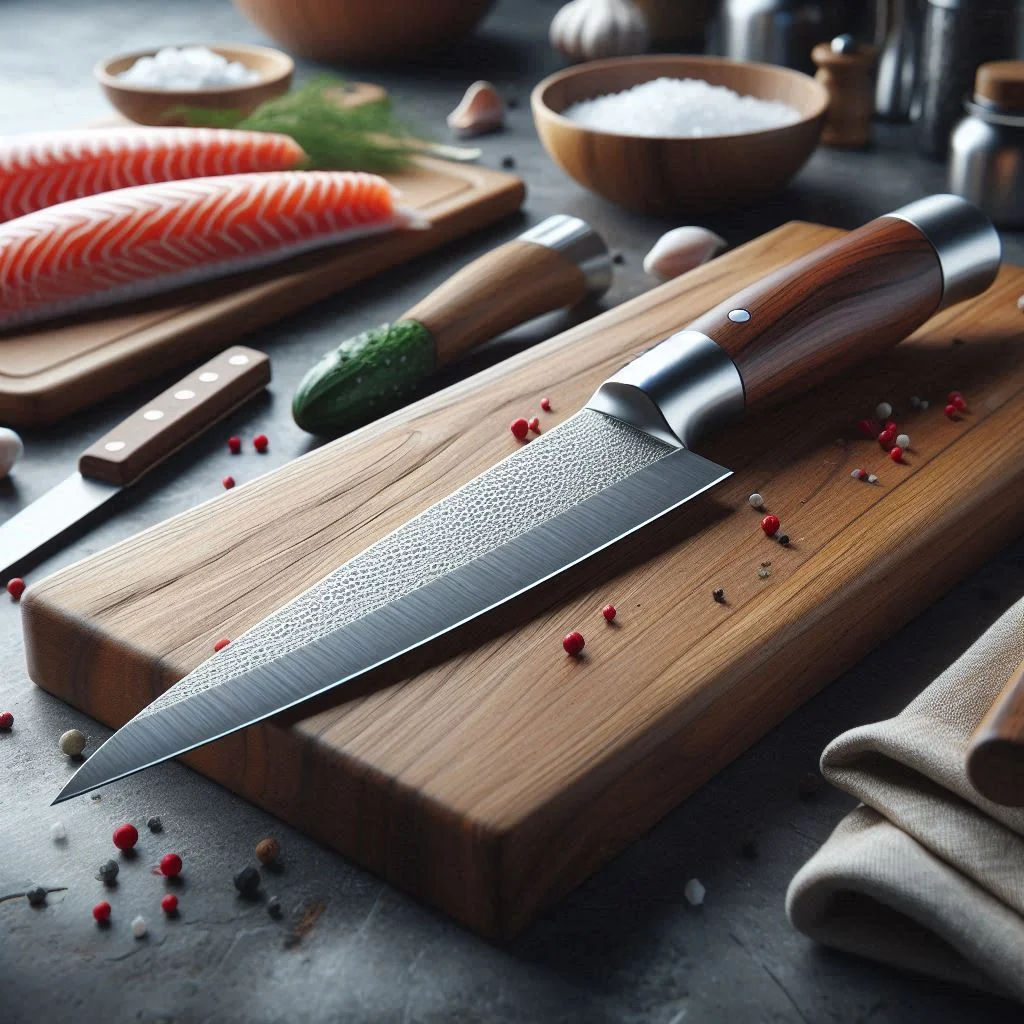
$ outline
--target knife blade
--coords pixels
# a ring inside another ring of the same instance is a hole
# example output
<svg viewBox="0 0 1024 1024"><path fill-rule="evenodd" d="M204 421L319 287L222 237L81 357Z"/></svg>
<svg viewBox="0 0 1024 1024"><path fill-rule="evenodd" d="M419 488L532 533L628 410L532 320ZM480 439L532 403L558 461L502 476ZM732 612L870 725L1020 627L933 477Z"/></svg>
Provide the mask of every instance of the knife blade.
<svg viewBox="0 0 1024 1024"><path fill-rule="evenodd" d="M233 346L203 365L131 415L88 448L80 457L77 471L0 526L0 566L4 572L24 563L34 554L50 544L180 448L263 389L270 380L269 357L245 346Z"/></svg>
<svg viewBox="0 0 1024 1024"><path fill-rule="evenodd" d="M643 354L602 384L585 408L384 537L208 659L127 723L90 757L53 802L60 802L197 747L344 684L537 586L707 491L730 472L692 452L691 443L744 410L802 389L896 343L944 306L982 292L995 278L1001 255L999 237L980 211L957 197L936 195L878 219L745 289Z"/></svg>

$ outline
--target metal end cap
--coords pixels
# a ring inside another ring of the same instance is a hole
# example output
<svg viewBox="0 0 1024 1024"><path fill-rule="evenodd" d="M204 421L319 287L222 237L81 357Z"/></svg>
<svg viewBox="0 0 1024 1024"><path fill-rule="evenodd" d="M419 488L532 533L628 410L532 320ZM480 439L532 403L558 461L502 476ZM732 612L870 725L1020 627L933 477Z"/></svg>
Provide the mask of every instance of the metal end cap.
<svg viewBox="0 0 1024 1024"><path fill-rule="evenodd" d="M889 214L915 225L931 243L938 257L943 278L943 294L940 309L981 294L993 283L1000 267L1002 248L998 233L989 219L978 207L959 196L948 194L936 194L911 203Z"/></svg>
<svg viewBox="0 0 1024 1024"><path fill-rule="evenodd" d="M610 253L601 235L582 219L567 215L554 215L518 236L518 240L532 242L562 252L580 268L584 275L589 296L598 297L607 291L612 281L612 267Z"/></svg>

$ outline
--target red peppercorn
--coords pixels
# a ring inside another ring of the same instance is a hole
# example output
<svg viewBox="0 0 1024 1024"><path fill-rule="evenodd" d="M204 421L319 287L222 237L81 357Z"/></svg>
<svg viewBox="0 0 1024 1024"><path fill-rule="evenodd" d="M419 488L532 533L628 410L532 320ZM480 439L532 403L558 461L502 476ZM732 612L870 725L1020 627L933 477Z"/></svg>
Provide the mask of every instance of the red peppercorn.
<svg viewBox="0 0 1024 1024"><path fill-rule="evenodd" d="M953 390L948 394L947 398L947 402L951 404L955 404L955 400L962 397L961 393L957 390Z"/></svg>
<svg viewBox="0 0 1024 1024"><path fill-rule="evenodd" d="M525 418L519 417L510 423L510 429L514 436L519 440L525 439L529 430L529 423Z"/></svg>
<svg viewBox="0 0 1024 1024"><path fill-rule="evenodd" d="M541 399L540 404L541 409L546 412L551 412L551 401L549 397L545 397Z"/></svg>
<svg viewBox="0 0 1024 1024"><path fill-rule="evenodd" d="M104 923L108 921L111 915L111 904L107 901L101 901L94 906L92 910L92 914L95 920L100 923Z"/></svg>
<svg viewBox="0 0 1024 1024"><path fill-rule="evenodd" d="M230 639L226 638L222 638L215 642L213 650L216 652L218 652L222 650L230 644Z"/></svg>
<svg viewBox="0 0 1024 1024"><path fill-rule="evenodd" d="M232 454L238 454L241 452L242 444L241 439L237 436L230 436L227 442L229 450Z"/></svg>
<svg viewBox="0 0 1024 1024"><path fill-rule="evenodd" d="M952 400L951 404L959 411L965 411L967 408L967 404L963 397L958 395Z"/></svg>
<svg viewBox="0 0 1024 1024"><path fill-rule="evenodd" d="M953 419L955 418L957 411L957 407L953 404L947 404L944 409L944 413L948 418Z"/></svg>
<svg viewBox="0 0 1024 1024"><path fill-rule="evenodd" d="M862 469L858 469L857 472L858 478L861 480L868 480L869 474L866 470Z"/></svg>
<svg viewBox="0 0 1024 1024"><path fill-rule="evenodd" d="M894 430L884 429L878 436L878 441L881 446L887 450L894 444L896 435Z"/></svg>
<svg viewBox="0 0 1024 1024"><path fill-rule="evenodd" d="M177 912L178 904L178 897L172 893L166 893L161 900L161 906L166 915L172 915Z"/></svg>
<svg viewBox="0 0 1024 1024"><path fill-rule="evenodd" d="M603 617L609 622L613 621L616 617L617 611L613 604L607 604L602 610Z"/></svg>
<svg viewBox="0 0 1024 1024"><path fill-rule="evenodd" d="M16 577L8 581L6 587L8 592L12 599L16 601L20 599L26 588L26 584L22 578Z"/></svg>
<svg viewBox="0 0 1024 1024"><path fill-rule="evenodd" d="M222 483L225 489L232 489L235 485L235 481L232 476L228 475L223 478Z"/></svg>
<svg viewBox="0 0 1024 1024"><path fill-rule="evenodd" d="M0 713L0 730L6 731L12 729L14 722L14 717L12 713L8 711Z"/></svg>
<svg viewBox="0 0 1024 1024"><path fill-rule="evenodd" d="M862 434L868 437L872 437L876 436L878 428L876 422L866 418L859 421L857 425Z"/></svg>
<svg viewBox="0 0 1024 1024"><path fill-rule="evenodd" d="M768 514L761 519L761 528L767 536L772 536L777 533L780 527L780 520L775 514Z"/></svg>
<svg viewBox="0 0 1024 1024"><path fill-rule="evenodd" d="M581 633L574 631L563 637L563 647L568 654L575 657L581 653L585 645L585 640Z"/></svg>
<svg viewBox="0 0 1024 1024"><path fill-rule="evenodd" d="M899 428L897 423L893 420L888 420L884 425L883 430L897 432Z"/></svg>
<svg viewBox="0 0 1024 1024"><path fill-rule="evenodd" d="M539 435L540 431L540 427L539 418L535 417L530 419L528 424L530 431Z"/></svg>
<svg viewBox="0 0 1024 1024"><path fill-rule="evenodd" d="M134 848L139 838L137 829L132 825L127 823L118 826L113 833L113 843L118 849L123 851Z"/></svg>
<svg viewBox="0 0 1024 1024"><path fill-rule="evenodd" d="M167 877L175 877L179 875L182 869L182 860L180 856L174 853L167 853L161 858L160 865L160 872Z"/></svg>
<svg viewBox="0 0 1024 1024"><path fill-rule="evenodd" d="M253 444L256 451L262 453L266 451L269 444L269 440L265 434L258 434L253 440Z"/></svg>
<svg viewBox="0 0 1024 1024"><path fill-rule="evenodd" d="M894 446L889 453L889 457L895 462L902 462L903 450L900 446Z"/></svg>

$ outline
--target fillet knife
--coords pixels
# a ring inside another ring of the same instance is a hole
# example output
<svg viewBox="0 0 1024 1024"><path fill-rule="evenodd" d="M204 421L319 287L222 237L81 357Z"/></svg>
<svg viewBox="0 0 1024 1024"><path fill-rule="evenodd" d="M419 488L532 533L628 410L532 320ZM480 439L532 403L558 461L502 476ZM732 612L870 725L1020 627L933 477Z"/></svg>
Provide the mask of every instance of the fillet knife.
<svg viewBox="0 0 1024 1024"><path fill-rule="evenodd" d="M980 210L958 197L938 194L910 204L810 253L738 293L636 358L602 384L584 408L381 539L209 658L129 721L88 759L54 801L63 801L234 732L361 676L561 573L728 478L731 472L691 451L693 441L752 407L798 393L887 349L924 323L937 310L983 292L994 280L1001 258L999 236Z"/></svg>
<svg viewBox="0 0 1024 1024"><path fill-rule="evenodd" d="M88 448L80 457L77 471L0 526L0 571L25 563L29 558L211 426L263 389L270 380L269 359L265 354L243 346L232 346L142 407Z"/></svg>

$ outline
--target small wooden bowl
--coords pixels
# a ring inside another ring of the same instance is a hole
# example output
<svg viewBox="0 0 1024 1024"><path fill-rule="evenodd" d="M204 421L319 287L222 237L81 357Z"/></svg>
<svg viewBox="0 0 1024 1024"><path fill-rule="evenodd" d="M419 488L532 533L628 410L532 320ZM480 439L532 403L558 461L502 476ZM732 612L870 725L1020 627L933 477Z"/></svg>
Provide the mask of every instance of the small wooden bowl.
<svg viewBox="0 0 1024 1024"><path fill-rule="evenodd" d="M217 87L192 90L167 90L125 83L116 76L130 67L141 57L155 55L156 49L142 50L106 59L95 66L94 75L107 97L116 109L129 120L139 124L159 126L171 126L184 124L182 117L173 113L176 107L188 106L209 109L237 110L247 113L267 100L283 94L290 88L295 63L284 53L268 47L242 44L201 44L230 61L237 61L260 73L261 80L250 85Z"/></svg>
<svg viewBox="0 0 1024 1024"><path fill-rule="evenodd" d="M255 25L291 51L316 61L363 64L400 59L452 44L469 34L494 4L495 0L235 0L236 5Z"/></svg>
<svg viewBox="0 0 1024 1024"><path fill-rule="evenodd" d="M751 202L782 187L803 166L819 142L829 100L827 91L810 76L777 66L700 56L651 55L597 61L568 68L541 81L532 92L531 105L536 129L545 148L558 165L583 186L628 209L644 213L669 214ZM659 77L698 78L745 95L788 103L800 112L801 120L786 126L748 133L694 138L646 137L601 131L579 125L560 114L572 103L629 88Z"/></svg>

